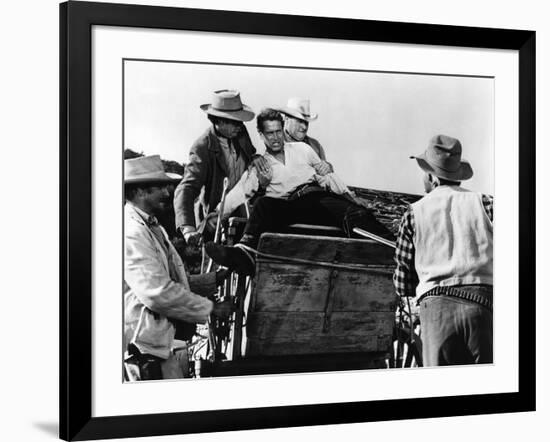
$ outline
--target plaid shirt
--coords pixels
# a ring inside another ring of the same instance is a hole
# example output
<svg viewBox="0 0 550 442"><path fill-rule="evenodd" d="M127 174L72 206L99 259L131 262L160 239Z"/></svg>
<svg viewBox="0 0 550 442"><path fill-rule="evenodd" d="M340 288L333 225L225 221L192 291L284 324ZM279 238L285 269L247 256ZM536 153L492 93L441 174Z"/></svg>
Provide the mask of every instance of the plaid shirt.
<svg viewBox="0 0 550 442"><path fill-rule="evenodd" d="M415 258L415 251L413 239L415 232L415 225L412 207L409 207L402 217L397 237L395 257L396 267L393 278L395 288L398 295L401 296L414 297L416 288L419 282L417 273L414 266ZM482 195L482 200L485 211L492 222L493 220L493 197L488 195Z"/></svg>

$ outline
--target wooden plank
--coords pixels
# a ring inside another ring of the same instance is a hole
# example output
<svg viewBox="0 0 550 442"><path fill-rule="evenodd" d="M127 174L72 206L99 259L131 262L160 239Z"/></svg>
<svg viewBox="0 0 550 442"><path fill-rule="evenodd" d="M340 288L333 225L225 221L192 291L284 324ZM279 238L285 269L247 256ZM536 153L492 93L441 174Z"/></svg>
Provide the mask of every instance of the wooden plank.
<svg viewBox="0 0 550 442"><path fill-rule="evenodd" d="M365 264L394 265L393 257L394 253L393 248L368 240L364 240L344 238L332 238L320 236L314 236L290 234L264 233L260 239L258 250L264 253L298 258L332 262L336 254L340 254L339 263Z"/></svg>
<svg viewBox="0 0 550 442"><path fill-rule="evenodd" d="M384 275L354 272L340 271L338 277L335 293L334 311L365 311L369 312L378 311L395 311L397 301L393 281L391 275Z"/></svg>
<svg viewBox="0 0 550 442"><path fill-rule="evenodd" d="M303 266L274 264L265 264L260 265L260 270L257 275L253 295L257 298L254 305L254 311L323 311L326 303L327 285L331 269L319 268L308 269Z"/></svg>
<svg viewBox="0 0 550 442"><path fill-rule="evenodd" d="M300 355L330 353L365 352L389 352L391 345L391 336L385 336L381 337L373 336L369 336L359 341L351 338L342 336L337 338L331 337L319 337L314 340L308 339L300 339L292 341L279 341L255 339L249 339L248 346L247 356L267 356Z"/></svg>
<svg viewBox="0 0 550 442"><path fill-rule="evenodd" d="M311 268L301 265L270 263L261 263L259 269L253 289L253 311L324 311L331 269L326 268ZM334 311L350 310L361 311L386 311L395 309L395 292L391 275L356 271L339 270L335 283L334 300Z"/></svg>
<svg viewBox="0 0 550 442"><path fill-rule="evenodd" d="M392 335L394 316L391 312L382 313L376 312L366 314L362 312L333 312L328 331L324 334L323 329L324 313L305 313L301 312L269 313L263 312L249 316L247 324L247 335L249 339L254 338L269 340L275 340L314 339L318 337L338 337L343 336L358 340L372 335L377 336Z"/></svg>

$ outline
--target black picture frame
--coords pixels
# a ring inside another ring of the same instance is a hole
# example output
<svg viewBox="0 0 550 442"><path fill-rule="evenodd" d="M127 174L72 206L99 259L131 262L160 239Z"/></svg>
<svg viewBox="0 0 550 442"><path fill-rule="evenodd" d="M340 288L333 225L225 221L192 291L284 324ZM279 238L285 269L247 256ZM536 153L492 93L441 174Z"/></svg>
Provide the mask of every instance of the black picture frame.
<svg viewBox="0 0 550 442"><path fill-rule="evenodd" d="M329 424L527 411L535 411L535 94L535 31L530 31L298 16L83 2L68 2L60 5L60 390L60 438L67 440L84 440ZM522 292L519 298L519 392L506 393L276 407L122 416L92 417L92 136L91 31L94 25L221 32L246 34L401 43L515 50L519 55L519 232L519 286Z"/></svg>

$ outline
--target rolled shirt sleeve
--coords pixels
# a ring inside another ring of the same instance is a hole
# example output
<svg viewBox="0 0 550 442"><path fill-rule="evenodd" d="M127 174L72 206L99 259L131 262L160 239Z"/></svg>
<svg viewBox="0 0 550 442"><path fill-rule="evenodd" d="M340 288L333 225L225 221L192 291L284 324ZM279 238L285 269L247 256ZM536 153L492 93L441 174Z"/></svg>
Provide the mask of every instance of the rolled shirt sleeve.
<svg viewBox="0 0 550 442"><path fill-rule="evenodd" d="M250 199L257 191L259 187L259 182L256 168L252 167L242 175L240 179L230 191L226 195L224 206L224 219L228 218L238 207ZM217 207L216 210L219 214L221 202Z"/></svg>

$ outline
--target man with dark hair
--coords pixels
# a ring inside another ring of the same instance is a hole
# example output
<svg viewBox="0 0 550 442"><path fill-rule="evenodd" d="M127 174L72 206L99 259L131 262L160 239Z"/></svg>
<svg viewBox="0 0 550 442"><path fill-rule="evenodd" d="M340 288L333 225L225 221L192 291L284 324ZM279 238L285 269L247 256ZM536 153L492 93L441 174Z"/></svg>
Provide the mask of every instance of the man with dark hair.
<svg viewBox="0 0 550 442"><path fill-rule="evenodd" d="M347 235L351 236L354 227L360 227L380 236L391 237L391 233L364 207L356 202L347 188L341 181L307 144L299 142L295 143L285 142L283 131L283 121L280 113L272 109L266 109L257 116L257 127L266 148L265 158L270 166L269 176L262 177L269 182L265 189L265 195L257 199L245 228L241 241L234 247L227 247L212 243L206 244L206 251L215 262L244 274L254 274L254 260L253 255L261 233L268 231L279 231L294 223L325 224L342 228ZM251 168L241 179L227 197L225 205L229 208L234 207L254 195L258 189L261 172Z"/></svg>
<svg viewBox="0 0 550 442"><path fill-rule="evenodd" d="M460 187L460 182L472 178L473 172L469 163L461 159L462 147L459 140L445 135L437 135L432 138L425 152L415 158L424 173L424 184L427 195L410 206L402 218L396 246L394 283L398 295L405 297L417 297L420 313L423 365L430 366L460 364L489 363L493 362L493 326L492 307L493 285L493 199L489 196L467 190Z"/></svg>
<svg viewBox="0 0 550 442"><path fill-rule="evenodd" d="M204 228L211 228L216 214L212 213L222 196L224 177L228 178L230 189L237 183L249 165L254 159L255 166L265 172L266 166L261 156L255 156L255 150L243 122L252 120L255 112L241 102L240 93L234 90L220 90L213 93L212 102L200 106L212 124L194 143L190 151L183 178L175 190L174 203L176 229L180 231L187 242L195 245L200 242ZM199 227L195 213L195 203L201 195L201 205L205 214L210 214Z"/></svg>
<svg viewBox="0 0 550 442"><path fill-rule="evenodd" d="M126 354L125 359L126 376L130 380L143 380L187 377L187 351L185 343L175 341L175 320L190 323L204 323L212 313L218 316L228 316L231 310L229 302L216 304L197 293L208 295L215 293L222 280L214 272L190 284L181 259L171 243L165 230L158 222L155 215L169 204L169 193L167 188L172 179L165 173L159 156L146 156L125 160L124 244L125 248L124 271L124 321Z"/></svg>

